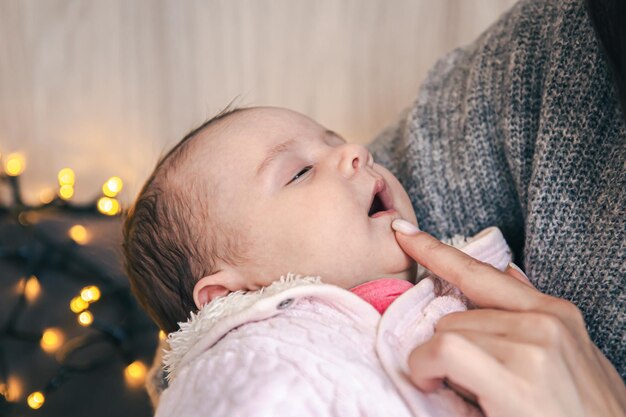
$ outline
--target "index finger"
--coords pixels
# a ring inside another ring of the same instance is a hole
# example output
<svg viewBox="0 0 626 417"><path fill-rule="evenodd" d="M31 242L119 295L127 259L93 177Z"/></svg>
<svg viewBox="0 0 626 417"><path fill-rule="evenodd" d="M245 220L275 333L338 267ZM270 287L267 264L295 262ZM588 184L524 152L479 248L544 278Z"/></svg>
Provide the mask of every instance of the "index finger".
<svg viewBox="0 0 626 417"><path fill-rule="evenodd" d="M440 277L458 288L473 302L481 307L507 310L526 311L537 309L543 298L543 294L493 267L474 258L451 246L445 244L427 233L421 231L416 234L408 235L396 232L396 239L404 251L416 261Z"/></svg>

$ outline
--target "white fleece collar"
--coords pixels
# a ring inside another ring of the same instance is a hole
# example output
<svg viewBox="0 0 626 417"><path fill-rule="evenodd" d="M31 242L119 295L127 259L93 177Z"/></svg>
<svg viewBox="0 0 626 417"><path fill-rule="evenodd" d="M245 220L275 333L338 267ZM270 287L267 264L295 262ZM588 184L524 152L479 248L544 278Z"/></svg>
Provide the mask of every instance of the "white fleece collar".
<svg viewBox="0 0 626 417"><path fill-rule="evenodd" d="M272 296L293 287L322 283L320 277L304 276L289 273L268 286L255 291L238 291L230 293L226 296L217 298L205 305L196 313L192 312L187 322L179 322L180 330L169 334L168 338L169 350L164 350L163 360L168 380L170 380L177 366L194 345L219 321L226 317L230 316L245 310L261 299Z"/></svg>

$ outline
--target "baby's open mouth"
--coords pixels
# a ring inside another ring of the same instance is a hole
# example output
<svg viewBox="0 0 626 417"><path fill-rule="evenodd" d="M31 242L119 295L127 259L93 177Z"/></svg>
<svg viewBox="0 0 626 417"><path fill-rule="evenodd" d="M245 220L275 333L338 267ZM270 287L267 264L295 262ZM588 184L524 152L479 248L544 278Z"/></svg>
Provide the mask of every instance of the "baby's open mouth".
<svg viewBox="0 0 626 417"><path fill-rule="evenodd" d="M393 210L393 204L391 196L388 190L385 182L381 179L376 181L373 192L372 201L368 212L368 216L373 218L382 215L387 212Z"/></svg>

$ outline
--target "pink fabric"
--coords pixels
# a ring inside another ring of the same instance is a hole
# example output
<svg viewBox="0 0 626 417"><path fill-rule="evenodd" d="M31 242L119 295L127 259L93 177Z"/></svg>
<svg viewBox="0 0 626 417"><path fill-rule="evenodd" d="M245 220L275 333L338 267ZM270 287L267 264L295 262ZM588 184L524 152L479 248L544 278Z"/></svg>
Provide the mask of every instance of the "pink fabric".
<svg viewBox="0 0 626 417"><path fill-rule="evenodd" d="M350 291L369 303L381 314L385 312L391 303L399 296L411 288L413 284L407 281L393 278L383 278L367 282L350 289Z"/></svg>

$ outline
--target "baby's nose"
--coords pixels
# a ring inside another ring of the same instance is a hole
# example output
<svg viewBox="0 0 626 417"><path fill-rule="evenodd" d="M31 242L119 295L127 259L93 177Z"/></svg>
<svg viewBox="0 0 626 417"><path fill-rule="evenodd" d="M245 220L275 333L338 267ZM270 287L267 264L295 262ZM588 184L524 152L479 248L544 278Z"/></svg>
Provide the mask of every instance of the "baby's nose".
<svg viewBox="0 0 626 417"><path fill-rule="evenodd" d="M344 177L349 178L353 176L365 166L373 166L373 158L368 149L361 145L355 144L347 144L340 147L341 156L339 168Z"/></svg>

